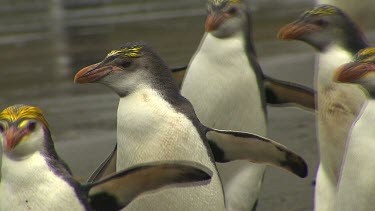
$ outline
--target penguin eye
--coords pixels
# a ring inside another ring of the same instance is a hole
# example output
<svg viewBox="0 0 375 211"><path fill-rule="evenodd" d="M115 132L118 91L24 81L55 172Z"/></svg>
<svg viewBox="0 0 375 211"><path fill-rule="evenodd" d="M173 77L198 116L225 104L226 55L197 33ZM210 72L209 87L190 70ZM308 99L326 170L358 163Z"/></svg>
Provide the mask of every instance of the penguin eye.
<svg viewBox="0 0 375 211"><path fill-rule="evenodd" d="M130 66L131 65L131 61L126 59L117 59L115 63L120 66L125 68Z"/></svg>
<svg viewBox="0 0 375 211"><path fill-rule="evenodd" d="M238 11L239 10L235 7L231 7L224 12L230 15L235 15Z"/></svg>
<svg viewBox="0 0 375 211"><path fill-rule="evenodd" d="M0 133L3 133L5 131L5 127L3 123L0 123Z"/></svg>
<svg viewBox="0 0 375 211"><path fill-rule="evenodd" d="M318 26L325 26L329 23L328 22L322 19L318 19L313 22L313 23Z"/></svg>
<svg viewBox="0 0 375 211"><path fill-rule="evenodd" d="M32 132L33 131L35 130L36 126L36 122L32 121L27 124L27 129Z"/></svg>

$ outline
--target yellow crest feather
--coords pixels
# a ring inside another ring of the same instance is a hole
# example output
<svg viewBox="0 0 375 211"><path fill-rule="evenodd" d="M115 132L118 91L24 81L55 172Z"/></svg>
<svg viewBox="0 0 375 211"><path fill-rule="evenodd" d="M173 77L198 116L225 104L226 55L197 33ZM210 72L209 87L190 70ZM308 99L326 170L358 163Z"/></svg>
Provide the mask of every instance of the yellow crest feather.
<svg viewBox="0 0 375 211"><path fill-rule="evenodd" d="M211 3L215 5L220 5L227 2L227 3L232 4L237 4L242 2L242 0L210 0Z"/></svg>
<svg viewBox="0 0 375 211"><path fill-rule="evenodd" d="M335 7L329 6L321 6L323 7L319 7L311 10L306 11L307 14L314 15L333 15L337 13L337 9Z"/></svg>
<svg viewBox="0 0 375 211"><path fill-rule="evenodd" d="M24 119L35 119L41 122L46 126L48 126L48 124L43 115L41 110L37 107L24 105L17 105L6 108L0 114L0 120L6 120L10 122L16 122L17 120Z"/></svg>
<svg viewBox="0 0 375 211"><path fill-rule="evenodd" d="M107 56L107 57L115 55L122 55L128 57L134 58L138 58L138 57L142 56L141 49L142 51L142 47L138 46L134 46L132 47L116 50L111 51Z"/></svg>
<svg viewBox="0 0 375 211"><path fill-rule="evenodd" d="M356 60L360 62L375 62L375 48L368 48L361 50L356 54L355 59Z"/></svg>

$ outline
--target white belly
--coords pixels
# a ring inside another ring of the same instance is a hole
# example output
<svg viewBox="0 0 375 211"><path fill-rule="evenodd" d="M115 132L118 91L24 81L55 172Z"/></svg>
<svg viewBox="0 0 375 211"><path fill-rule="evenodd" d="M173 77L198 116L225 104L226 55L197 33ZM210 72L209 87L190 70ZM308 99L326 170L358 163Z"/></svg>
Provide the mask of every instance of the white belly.
<svg viewBox="0 0 375 211"><path fill-rule="evenodd" d="M345 84L333 82L333 74L338 67L352 59L351 55L340 49L334 48L330 52L324 55L320 55L319 60L319 70L317 78L318 102L318 135L320 150L320 160L328 172L327 173L333 176L336 185L344 152L349 131L355 119L359 113L366 98L365 94L358 85Z"/></svg>
<svg viewBox="0 0 375 211"><path fill-rule="evenodd" d="M348 140L347 150L346 151L341 175L338 187L338 192L336 202L336 210L341 211L349 211L353 210L362 211L370 211L374 210L375 204L374 198L375 194L375 130L372 128L375 121L375 102L371 100L364 108L361 114L351 130L351 134Z"/></svg>
<svg viewBox="0 0 375 211"><path fill-rule="evenodd" d="M42 156L38 153L36 153L26 160L22 161L15 161L7 159L3 155L2 166L2 178L0 186L0 210L24 211L25 210L45 211L52 210L65 210L69 209L74 210L85 210L76 195L73 188L63 180L55 175L48 167L46 162Z"/></svg>
<svg viewBox="0 0 375 211"><path fill-rule="evenodd" d="M190 64L182 86L181 93L192 103L200 121L207 126L219 129L224 129L251 132L264 136L266 135L266 117L262 106L260 92L257 79L254 71L251 67L245 52L243 39L240 34L234 37L225 39L218 39L210 34L206 34L202 41L199 49ZM265 165L252 164L242 161L237 161L225 164L217 164L219 172L223 182L226 200L227 210L250 210L258 197L265 168Z"/></svg>
<svg viewBox="0 0 375 211"><path fill-rule="evenodd" d="M318 170L316 181L314 210L319 211L330 211L334 209L334 204L336 191L340 170L350 129L361 109L362 105L366 99L364 92L356 85L345 84L333 82L333 76L336 69L340 66L352 60L352 55L346 51L336 46L332 46L326 53L319 55L319 59L317 63L318 72L315 80L317 92L318 113L317 124L318 140L320 156L320 164Z"/></svg>
<svg viewBox="0 0 375 211"><path fill-rule="evenodd" d="M197 131L191 122L183 115L175 111L168 103L158 96L156 92L147 88L121 99L119 104L118 113L118 154L117 169L124 169L142 163L164 160L188 160L200 163L211 169L214 173L213 177L210 183L182 188L169 188L150 194L146 194L138 198L129 205L125 210L224 210L224 199L221 184L214 164L209 156L206 148Z"/></svg>

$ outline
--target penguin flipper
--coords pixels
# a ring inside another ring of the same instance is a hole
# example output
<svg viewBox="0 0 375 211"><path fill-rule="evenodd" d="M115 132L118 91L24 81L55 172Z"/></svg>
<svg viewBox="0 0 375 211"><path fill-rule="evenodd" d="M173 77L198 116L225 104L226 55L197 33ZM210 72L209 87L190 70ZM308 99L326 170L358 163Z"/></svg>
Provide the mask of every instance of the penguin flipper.
<svg viewBox="0 0 375 211"><path fill-rule="evenodd" d="M242 132L229 131L219 130L208 128L206 135L216 162L223 163L238 160L246 160L255 163L262 163L271 165L282 168L295 174L302 178L307 177L308 168L306 162L298 155L284 146L276 142L254 134Z"/></svg>
<svg viewBox="0 0 375 211"><path fill-rule="evenodd" d="M189 67L187 66L183 66L181 67L177 67L171 68L172 74L173 77L177 84L180 89L187 69Z"/></svg>
<svg viewBox="0 0 375 211"><path fill-rule="evenodd" d="M266 100L268 104L276 105L280 105L291 104L291 103L296 104L304 108L315 110L315 92L313 89L295 83L284 81L274 79L264 75L264 84L266 96Z"/></svg>
<svg viewBox="0 0 375 211"><path fill-rule="evenodd" d="M89 200L93 209L98 211L103 210L118 210L126 206L139 195L147 191L150 191L158 189L168 185L183 183L189 183L209 180L212 176L212 171L203 165L194 162L184 161L164 161L160 162L156 162L139 165L122 171L105 178L97 183L87 184L85 188L89 191Z"/></svg>
<svg viewBox="0 0 375 211"><path fill-rule="evenodd" d="M89 183L91 183L100 180L100 179L105 177L116 172L117 151L117 143L114 148L109 155L97 168L91 175L87 181Z"/></svg>

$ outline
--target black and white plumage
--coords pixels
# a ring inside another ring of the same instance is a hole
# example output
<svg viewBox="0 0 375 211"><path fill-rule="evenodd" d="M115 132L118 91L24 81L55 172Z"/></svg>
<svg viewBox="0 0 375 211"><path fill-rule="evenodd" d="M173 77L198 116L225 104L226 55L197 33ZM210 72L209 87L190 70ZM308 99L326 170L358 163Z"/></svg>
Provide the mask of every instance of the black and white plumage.
<svg viewBox="0 0 375 211"><path fill-rule="evenodd" d="M141 197L129 206L130 210L224 210L225 208L221 184L214 161L225 162L236 160L245 160L263 163L269 163L283 168L303 177L307 175L307 167L304 161L294 153L282 146L270 140L251 134L228 131L220 131L209 128L201 124L196 116L193 108L189 101L181 95L177 86L172 78L170 70L160 57L147 45L140 43L132 44L130 43L108 54L102 62L84 68L75 75L75 83L86 83L99 82L113 89L120 97L120 101L117 116L117 160L116 169L118 170L146 162L177 159L197 162L207 167L214 172L210 183L183 189L176 188ZM104 171L108 170L105 162L99 171Z"/></svg>
<svg viewBox="0 0 375 211"><path fill-rule="evenodd" d="M375 48L369 48L361 51L357 54L353 62L344 65L336 71L335 78L338 82L358 84L362 87L368 98L361 111L358 115L351 128L344 157L340 175L335 203L335 210L349 211L353 210L362 211L370 211L374 209L375 203L373 199L375 192L375 130L373 130L373 124L375 120Z"/></svg>
<svg viewBox="0 0 375 211"><path fill-rule="evenodd" d="M157 162L139 165L112 175L95 183L81 184L74 179L66 163L60 159L55 150L48 125L39 108L31 106L17 105L8 108L0 113L0 138L3 151L2 157L0 191L0 210L117 210L126 206L135 198L144 192L157 189L169 185L182 183L202 181L210 179L212 172L205 167L196 163L183 161L163 162Z"/></svg>
<svg viewBox="0 0 375 211"><path fill-rule="evenodd" d="M317 121L318 139L320 155L320 164L318 170L316 181L315 200L315 210L329 211L333 210L335 194L341 165L350 128L355 120L361 109L366 97L358 85L337 83L333 81L334 71L341 65L350 61L355 53L367 46L367 41L364 35L357 25L341 10L331 5L320 5L311 10L304 12L298 20L283 27L279 32L279 38L286 40L300 40L305 42L318 50L318 55L316 60L315 77L315 88L317 91L317 97L318 117Z"/></svg>
<svg viewBox="0 0 375 211"><path fill-rule="evenodd" d="M267 117L266 104L281 105L292 103L314 109L315 104L313 91L298 85L274 79L263 74L256 55L252 34L252 21L250 11L245 1L215 0L208 0L207 8L208 12L205 26L206 32L202 38L199 46L191 60L181 87L181 92L193 105L198 117L205 125L216 128L250 132L265 136L267 131ZM246 163L241 161L227 164L218 164L219 174L226 175L223 180L226 202L228 210L249 210L254 207L259 195L265 169L264 165Z"/></svg>

